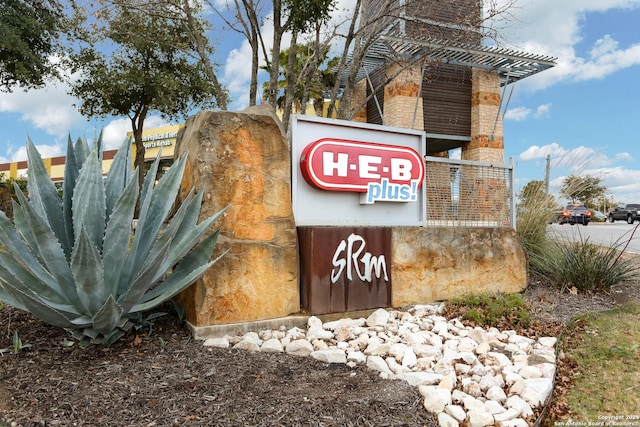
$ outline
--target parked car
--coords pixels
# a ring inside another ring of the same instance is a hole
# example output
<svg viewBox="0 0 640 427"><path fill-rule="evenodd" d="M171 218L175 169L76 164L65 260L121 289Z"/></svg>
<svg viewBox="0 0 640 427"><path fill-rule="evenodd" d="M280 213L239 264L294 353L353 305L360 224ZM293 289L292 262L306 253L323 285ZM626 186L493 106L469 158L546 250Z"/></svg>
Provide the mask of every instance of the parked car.
<svg viewBox="0 0 640 427"><path fill-rule="evenodd" d="M580 224L587 226L591 220L593 212L584 206L572 205L568 205L557 213L557 220L558 224L567 224L567 223L571 225Z"/></svg>
<svg viewBox="0 0 640 427"><path fill-rule="evenodd" d="M633 224L635 220L640 220L640 204L628 204L613 208L609 213L608 217L610 222L613 222L617 220L624 220L629 224Z"/></svg>
<svg viewBox="0 0 640 427"><path fill-rule="evenodd" d="M594 222L606 222L608 218L605 214L601 212L596 210L592 210L591 221Z"/></svg>

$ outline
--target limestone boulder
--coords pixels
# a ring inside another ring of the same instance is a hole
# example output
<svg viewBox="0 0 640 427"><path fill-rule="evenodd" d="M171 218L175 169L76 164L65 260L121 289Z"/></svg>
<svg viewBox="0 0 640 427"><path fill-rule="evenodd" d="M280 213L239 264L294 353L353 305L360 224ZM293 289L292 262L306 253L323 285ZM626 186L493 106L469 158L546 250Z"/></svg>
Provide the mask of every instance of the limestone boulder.
<svg viewBox="0 0 640 427"><path fill-rule="evenodd" d="M398 307L429 302L446 300L472 292L492 292L511 293L523 291L527 285L527 275L526 254L514 229L507 228L457 227L395 227L392 234L392 269L393 279L392 306Z"/></svg>
<svg viewBox="0 0 640 427"><path fill-rule="evenodd" d="M188 153L188 159L180 194L183 198L192 186L205 191L200 215L205 218L229 206L214 228L221 229L214 257L228 251L206 274L177 298L187 309L187 319L194 326L224 324L282 317L299 311L299 271L297 233L292 212L290 178L290 151L279 120L268 106L251 108L241 112L203 111L188 119L185 126L178 134L175 157Z"/></svg>

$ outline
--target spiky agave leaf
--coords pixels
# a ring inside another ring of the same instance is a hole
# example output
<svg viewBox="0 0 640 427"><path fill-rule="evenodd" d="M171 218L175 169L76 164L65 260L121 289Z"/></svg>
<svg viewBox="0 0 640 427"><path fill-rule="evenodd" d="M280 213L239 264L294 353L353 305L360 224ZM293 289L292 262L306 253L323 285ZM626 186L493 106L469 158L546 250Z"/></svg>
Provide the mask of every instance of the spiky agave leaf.
<svg viewBox="0 0 640 427"><path fill-rule="evenodd" d="M132 174L132 163L131 150L127 149L131 146L131 138L127 138L119 148L111 164L105 180L106 210L106 218L108 220L120 196L132 180L134 176L137 176L137 170Z"/></svg>
<svg viewBox="0 0 640 427"><path fill-rule="evenodd" d="M62 204L57 190L46 169L43 161L35 146L29 138L27 144L28 170L27 190L30 198L30 203L36 213L48 223L50 228L55 232L56 236L60 242L65 253L70 253L70 242L65 231L64 218L62 212Z"/></svg>
<svg viewBox="0 0 640 427"><path fill-rule="evenodd" d="M53 198L55 188L34 145L29 141L29 177L33 198L29 199L18 189L14 209L14 223L0 211L0 242L7 250L0 253L0 301L28 311L47 322L67 329L82 341L109 345L128 331L132 325L130 318L134 313L153 308L189 286L218 260L210 260L217 238L217 231L205 237L220 213L197 224L203 191L194 196L193 189L167 225L166 221L176 198L185 167L186 156L176 162L156 184L155 179L160 157L156 158L144 181L140 194L140 212L138 229L132 233L131 225L139 193L135 170L132 174L128 141L121 146L104 181L101 170L101 153L95 150L88 152L85 140L79 140L74 147L69 143L69 169L65 171L63 200Z"/></svg>
<svg viewBox="0 0 640 427"><path fill-rule="evenodd" d="M96 151L94 149L85 162L78 177L78 182L82 185L77 185L74 191L72 202L73 204L73 226L74 236L78 237L81 229L84 229L91 240L98 250L102 250L105 228L105 215L106 209L105 192L105 188L102 176L102 166Z"/></svg>

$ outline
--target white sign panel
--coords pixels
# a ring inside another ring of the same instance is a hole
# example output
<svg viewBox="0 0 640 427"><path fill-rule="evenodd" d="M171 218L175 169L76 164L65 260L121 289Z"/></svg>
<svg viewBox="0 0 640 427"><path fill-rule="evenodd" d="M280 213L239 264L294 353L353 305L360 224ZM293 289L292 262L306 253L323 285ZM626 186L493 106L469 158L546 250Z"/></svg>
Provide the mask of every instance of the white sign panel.
<svg viewBox="0 0 640 427"><path fill-rule="evenodd" d="M424 154L426 147L425 133L420 131L338 120L296 115L292 117L291 133L292 141L292 187L293 209L297 226L409 226L424 225L425 216Z"/></svg>

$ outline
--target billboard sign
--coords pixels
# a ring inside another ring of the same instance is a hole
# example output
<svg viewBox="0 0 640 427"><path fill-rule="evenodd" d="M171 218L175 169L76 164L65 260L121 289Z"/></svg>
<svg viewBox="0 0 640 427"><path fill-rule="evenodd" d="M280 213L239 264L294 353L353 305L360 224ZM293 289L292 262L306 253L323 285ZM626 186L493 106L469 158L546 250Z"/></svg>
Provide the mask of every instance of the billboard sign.
<svg viewBox="0 0 640 427"><path fill-rule="evenodd" d="M341 191L365 193L360 198L360 203L371 204L377 201L402 202L416 202L418 198L418 191L424 179L424 163L419 153L409 147L396 146L362 141L323 138L304 147L300 160L301 172L307 183L320 189L331 191Z"/></svg>
<svg viewBox="0 0 640 427"><path fill-rule="evenodd" d="M292 184L293 208L297 226L406 226L425 225L425 169L423 157L426 150L426 134L421 131L324 118L293 115L291 124Z"/></svg>

